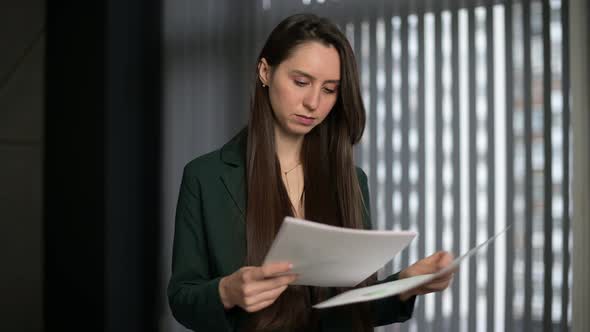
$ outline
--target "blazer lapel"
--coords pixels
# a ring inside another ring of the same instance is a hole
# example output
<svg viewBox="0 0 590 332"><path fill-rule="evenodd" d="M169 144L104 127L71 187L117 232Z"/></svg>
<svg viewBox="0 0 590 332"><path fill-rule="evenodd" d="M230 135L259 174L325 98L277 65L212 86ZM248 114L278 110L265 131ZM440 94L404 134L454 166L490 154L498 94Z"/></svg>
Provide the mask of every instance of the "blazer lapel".
<svg viewBox="0 0 590 332"><path fill-rule="evenodd" d="M221 148L221 158L224 163L233 166L220 177L225 187L233 201L239 210L243 218L245 219L246 201L245 160L246 150L246 143L247 129L244 129Z"/></svg>
<svg viewBox="0 0 590 332"><path fill-rule="evenodd" d="M244 171L246 171L241 167L237 167L227 171L225 174L224 173L221 177L226 189L230 195L232 199L238 208L243 218L245 218L245 212L246 190Z"/></svg>

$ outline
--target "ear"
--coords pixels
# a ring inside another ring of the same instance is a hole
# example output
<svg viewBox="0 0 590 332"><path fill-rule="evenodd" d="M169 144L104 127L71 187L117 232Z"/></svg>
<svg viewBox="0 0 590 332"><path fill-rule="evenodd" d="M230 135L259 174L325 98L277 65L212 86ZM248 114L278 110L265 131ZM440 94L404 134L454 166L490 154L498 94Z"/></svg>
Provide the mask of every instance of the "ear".
<svg viewBox="0 0 590 332"><path fill-rule="evenodd" d="M270 81L270 74L271 70L270 66L265 58L261 58L261 59L258 64L258 74L260 81L264 84L268 86L268 82Z"/></svg>

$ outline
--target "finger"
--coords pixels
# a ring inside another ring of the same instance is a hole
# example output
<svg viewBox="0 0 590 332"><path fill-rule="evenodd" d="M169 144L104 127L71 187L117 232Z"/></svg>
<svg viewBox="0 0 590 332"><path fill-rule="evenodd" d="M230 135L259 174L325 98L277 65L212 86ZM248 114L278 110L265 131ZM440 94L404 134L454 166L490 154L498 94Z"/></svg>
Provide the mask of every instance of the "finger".
<svg viewBox="0 0 590 332"><path fill-rule="evenodd" d="M447 281L452 279L454 275L455 274L451 271L447 272L445 272L445 273L438 276L429 283L435 283Z"/></svg>
<svg viewBox="0 0 590 332"><path fill-rule="evenodd" d="M448 271L436 277L432 282L438 282L448 280L452 278L454 274L454 271Z"/></svg>
<svg viewBox="0 0 590 332"><path fill-rule="evenodd" d="M254 280L258 280L267 278L279 273L284 273L290 271L292 264L284 262L285 263L274 263L266 264L260 267L257 267L247 272L250 272L250 277Z"/></svg>
<svg viewBox="0 0 590 332"><path fill-rule="evenodd" d="M426 285L425 284L425 288L432 292L435 291L440 291L445 289L449 286L450 282L450 280L446 280L448 281L444 281L435 283L430 283Z"/></svg>
<svg viewBox="0 0 590 332"><path fill-rule="evenodd" d="M245 286L244 292L245 296L250 296L270 290L282 287L287 285L295 281L298 276L294 274L290 274L284 276L269 278L259 281L251 282Z"/></svg>
<svg viewBox="0 0 590 332"><path fill-rule="evenodd" d="M251 271L257 268L253 266L243 266L245 267L241 267L235 274L237 278L238 277L244 282L248 281L250 279Z"/></svg>
<svg viewBox="0 0 590 332"><path fill-rule="evenodd" d="M446 277L454 275L459 269L459 266L457 265L455 266L444 266L438 269L437 272L439 272L444 269L448 269L444 271L445 272L439 275L442 277Z"/></svg>
<svg viewBox="0 0 590 332"><path fill-rule="evenodd" d="M273 300L273 301L281 295L288 287L289 286L285 285L271 290L259 293L253 296L249 297L244 300L246 306L253 306L266 301Z"/></svg>
<svg viewBox="0 0 590 332"><path fill-rule="evenodd" d="M256 312L265 308L269 306L273 303L274 303L274 300L271 300L257 304L253 306L247 306L243 309L246 311L250 313Z"/></svg>
<svg viewBox="0 0 590 332"><path fill-rule="evenodd" d="M287 262L282 262L280 263L272 263L263 265L261 268L263 275L266 278L276 275L276 274L288 272L292 269L292 264L291 264Z"/></svg>

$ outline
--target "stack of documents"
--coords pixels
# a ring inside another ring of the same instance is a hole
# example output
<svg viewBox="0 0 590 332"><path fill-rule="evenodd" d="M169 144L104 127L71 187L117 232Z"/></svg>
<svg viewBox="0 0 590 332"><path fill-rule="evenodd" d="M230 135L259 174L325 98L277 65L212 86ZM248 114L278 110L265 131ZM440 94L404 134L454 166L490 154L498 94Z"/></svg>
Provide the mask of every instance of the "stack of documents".
<svg viewBox="0 0 590 332"><path fill-rule="evenodd" d="M332 226L290 217L286 217L263 263L288 262L294 264L291 273L299 273L299 278L293 285L302 285L326 287L352 287L357 285L383 266L408 245L417 234L411 231L395 231L359 230Z"/></svg>
<svg viewBox="0 0 590 332"><path fill-rule="evenodd" d="M360 230L332 226L290 217L286 217L263 263L290 262L294 268L288 273L296 273L300 277L292 284L325 287L354 287L380 269L406 247L418 234L412 231ZM427 283L458 267L461 262L486 246L498 236L506 231L508 227L497 234L453 261L448 267L433 274L422 275L381 284L360 288L345 292L313 306L318 309L379 299L399 294Z"/></svg>

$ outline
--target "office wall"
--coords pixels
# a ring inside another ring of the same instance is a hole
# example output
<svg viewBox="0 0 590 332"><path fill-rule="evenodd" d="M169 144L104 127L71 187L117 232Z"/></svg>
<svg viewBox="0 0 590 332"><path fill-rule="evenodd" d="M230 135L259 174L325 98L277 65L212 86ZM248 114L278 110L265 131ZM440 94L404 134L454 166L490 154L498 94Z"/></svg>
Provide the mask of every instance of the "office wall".
<svg viewBox="0 0 590 332"><path fill-rule="evenodd" d="M0 285L0 331L42 331L42 182L43 124L44 112L43 104L44 52L45 48L44 33L45 16L44 0L3 0L0 4L0 258L1 265Z"/></svg>

